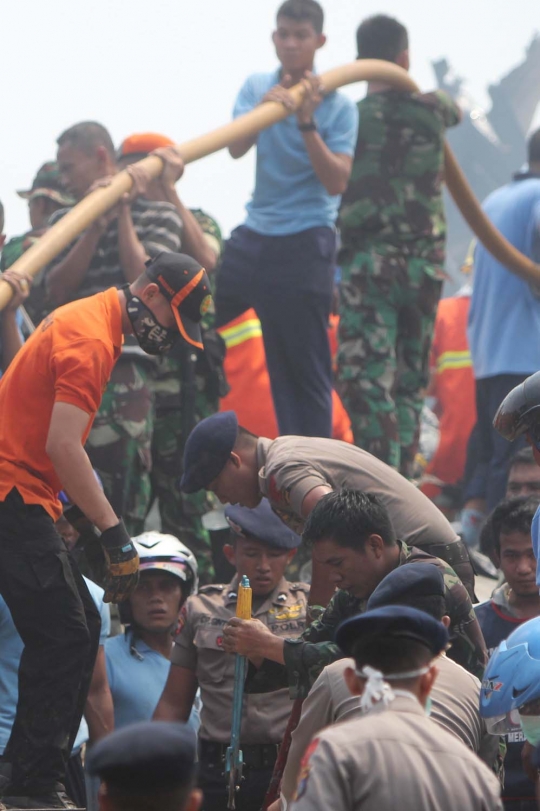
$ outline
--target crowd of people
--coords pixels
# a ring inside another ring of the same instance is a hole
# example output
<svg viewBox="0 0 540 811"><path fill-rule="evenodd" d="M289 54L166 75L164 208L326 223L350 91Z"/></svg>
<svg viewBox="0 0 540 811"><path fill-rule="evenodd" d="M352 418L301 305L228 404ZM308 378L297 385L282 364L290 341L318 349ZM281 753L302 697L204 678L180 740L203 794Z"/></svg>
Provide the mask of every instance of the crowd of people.
<svg viewBox="0 0 540 811"><path fill-rule="evenodd" d="M538 560L540 487L539 291L498 263L479 242L463 262L468 279L456 295L440 300L445 277L444 136L461 118L460 108L445 92L411 93L376 80L358 104L323 87L314 59L326 41L323 9L316 0L285 0L277 12L273 38L278 64L273 72L250 74L235 100L235 118L270 100L284 106L287 118L228 147L233 160L256 148L256 184L245 221L225 241L212 214L189 206L176 189L185 165L171 138L151 131L127 135L118 147L98 121L76 122L57 137L57 155L39 168L29 189L17 193L28 201L30 230L6 239L0 203L0 268L13 296L0 317L0 808L134 811L225 811L227 800L232 717L241 712L242 775L233 797L237 811L413 809L534 811L540 754L540 608ZM484 202L485 211L514 247L540 262L540 130L528 141L528 166ZM126 169L132 189L32 278L18 270L17 261L87 195ZM383 59L409 71L409 33L398 20L378 14L361 22L356 35L357 59ZM236 617L239 584L247 576L252 594L252 619ZM241 709L235 705L235 664L239 656L249 660ZM160 158L163 170L156 180L138 162L151 154ZM438 426L434 451L421 441L427 420ZM474 585L478 564L487 575L480 603ZM304 97L297 103L289 88L301 83Z"/></svg>

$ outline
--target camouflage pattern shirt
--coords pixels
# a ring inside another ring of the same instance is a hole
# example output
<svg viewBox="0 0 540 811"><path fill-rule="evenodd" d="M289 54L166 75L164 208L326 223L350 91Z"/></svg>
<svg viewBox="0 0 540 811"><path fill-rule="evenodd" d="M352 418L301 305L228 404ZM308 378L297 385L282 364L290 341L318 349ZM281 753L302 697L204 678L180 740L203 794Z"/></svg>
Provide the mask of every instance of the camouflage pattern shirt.
<svg viewBox="0 0 540 811"><path fill-rule="evenodd" d="M285 639L284 658L290 692L293 698L306 696L314 682L325 666L342 657L342 653L333 640L338 625L346 618L365 611L367 601L355 597L343 590L338 590L325 610L303 633L298 639ZM481 680L487 660L486 646L467 591L451 567L440 559L429 555L421 550L399 541L401 548L399 565L424 562L438 566L443 573L446 591L446 611L451 621L449 631L453 643L447 655Z"/></svg>
<svg viewBox="0 0 540 811"><path fill-rule="evenodd" d="M350 252L355 252L369 240L400 246L408 244L409 249L418 248L420 253L438 264L442 260L446 230L442 194L444 167L444 136L446 128L456 125L460 119L460 110L454 101L443 91L421 94L391 90L368 95L358 103L360 121L357 144L350 182L342 200L339 222L343 245L344 262Z"/></svg>

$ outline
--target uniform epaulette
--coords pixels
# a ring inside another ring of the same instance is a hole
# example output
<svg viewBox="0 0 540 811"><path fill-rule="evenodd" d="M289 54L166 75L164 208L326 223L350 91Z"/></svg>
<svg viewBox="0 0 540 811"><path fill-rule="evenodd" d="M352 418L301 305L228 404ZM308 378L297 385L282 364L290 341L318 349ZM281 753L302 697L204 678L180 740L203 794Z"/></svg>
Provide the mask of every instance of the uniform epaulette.
<svg viewBox="0 0 540 811"><path fill-rule="evenodd" d="M292 591L302 591L309 594L310 589L310 585L306 583L302 582L295 582L293 583L288 583L289 589Z"/></svg>
<svg viewBox="0 0 540 811"><path fill-rule="evenodd" d="M213 591L217 591L221 592L225 590L227 586L223 584L208 584L200 587L199 586L198 593L201 594L209 593Z"/></svg>

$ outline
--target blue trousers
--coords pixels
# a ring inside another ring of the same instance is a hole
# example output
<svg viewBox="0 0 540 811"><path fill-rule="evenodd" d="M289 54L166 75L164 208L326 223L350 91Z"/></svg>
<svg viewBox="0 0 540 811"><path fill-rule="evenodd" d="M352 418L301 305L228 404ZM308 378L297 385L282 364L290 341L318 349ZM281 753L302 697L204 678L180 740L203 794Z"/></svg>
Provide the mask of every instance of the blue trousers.
<svg viewBox="0 0 540 811"><path fill-rule="evenodd" d="M493 420L501 402L511 390L522 382L528 375L504 374L476 380L476 395L477 421L468 443L464 493L465 499L482 498L486 499L488 512L494 509L505 496L509 467L513 457L525 444L525 438L521 437L512 443L505 439L493 428Z"/></svg>
<svg viewBox="0 0 540 811"><path fill-rule="evenodd" d="M278 236L261 235L243 225L233 231L225 249L218 273L215 299L216 313L216 326L221 327L252 307L256 310L261 326L273 398L280 434L328 437L332 436L332 365L327 329L331 308L335 259L335 231L329 227L316 227L292 235Z"/></svg>

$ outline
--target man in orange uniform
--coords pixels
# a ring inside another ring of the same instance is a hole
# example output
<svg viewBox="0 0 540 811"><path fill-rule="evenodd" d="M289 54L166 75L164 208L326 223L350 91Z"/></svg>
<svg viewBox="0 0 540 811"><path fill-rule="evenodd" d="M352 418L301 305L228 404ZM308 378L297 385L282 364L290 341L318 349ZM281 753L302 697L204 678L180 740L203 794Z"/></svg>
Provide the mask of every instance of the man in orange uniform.
<svg viewBox="0 0 540 811"><path fill-rule="evenodd" d="M261 324L254 309L250 309L218 330L225 342L227 351L224 362L224 372L231 391L220 402L220 411L236 411L239 422L254 434L274 439L279 435L279 431L272 398L263 340ZM350 419L335 389L332 392L332 438L353 443L353 437ZM332 315L329 330L329 339L333 356L337 347L337 330L338 318Z"/></svg>
<svg viewBox="0 0 540 811"><path fill-rule="evenodd" d="M0 594L4 597L25 647L20 661L18 709L4 758L11 767L10 784L4 788L4 802L8 808L74 808L62 785L67 761L79 725L99 643L100 618L85 583L53 524L63 512L57 494L62 488L101 532L100 540L107 566L104 575L105 601L125 600L137 583L138 556L120 517L115 513L96 480L84 446L125 336L132 334L147 354L160 354L170 349L179 335L196 346L201 345L199 320L210 299L207 275L196 261L182 254L161 253L135 282L69 304L52 312L18 352L0 383Z"/></svg>
<svg viewBox="0 0 540 811"><path fill-rule="evenodd" d="M453 296L443 299L439 303L436 317L431 355L432 377L428 394L436 398L435 412L439 418L440 440L435 454L426 469L425 476L440 481L440 485L435 481L429 481L423 484L421 490L436 503L444 486L457 484L462 480L465 469L467 444L476 420L475 387L471 356L467 338L467 324L472 286L467 283Z"/></svg>

